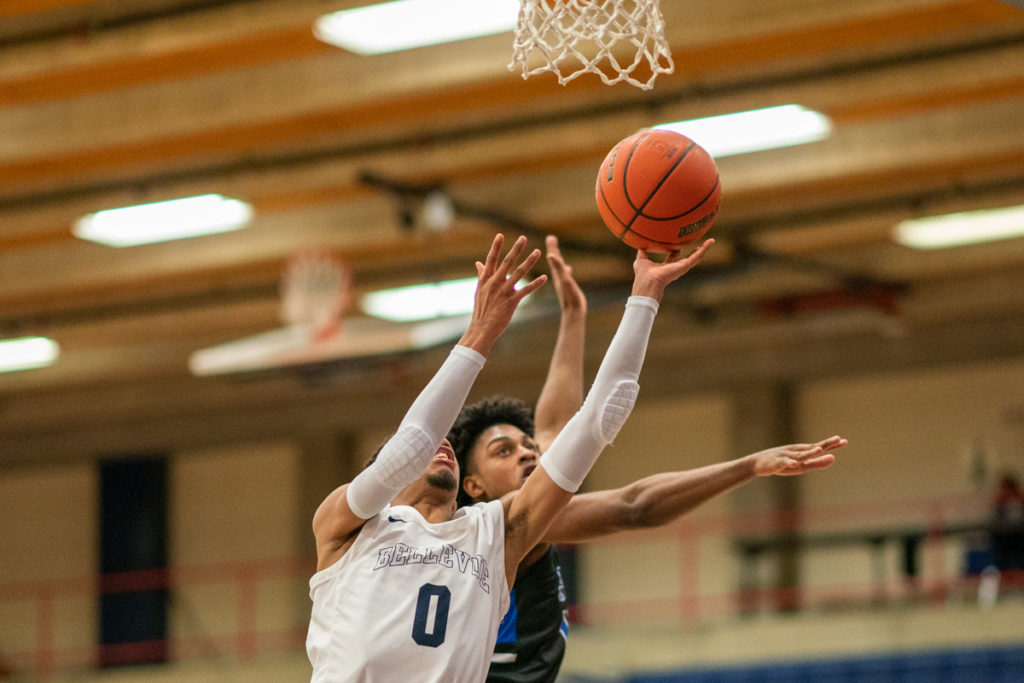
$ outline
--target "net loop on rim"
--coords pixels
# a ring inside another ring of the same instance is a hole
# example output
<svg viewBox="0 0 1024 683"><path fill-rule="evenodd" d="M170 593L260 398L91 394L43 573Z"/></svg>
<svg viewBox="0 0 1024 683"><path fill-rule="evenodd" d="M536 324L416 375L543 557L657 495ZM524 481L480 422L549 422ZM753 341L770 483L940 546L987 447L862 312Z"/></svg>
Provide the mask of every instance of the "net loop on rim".
<svg viewBox="0 0 1024 683"><path fill-rule="evenodd" d="M623 81L645 90L652 88L658 74L674 72L674 65L664 34L664 24L658 0L522 0L515 32L512 60L508 66L511 71L519 69L524 79L546 71L554 72L562 86L584 73L596 73L608 86ZM528 62L532 54L538 54L545 60L540 66L531 67ZM623 58L630 46L634 49L633 55Z"/></svg>

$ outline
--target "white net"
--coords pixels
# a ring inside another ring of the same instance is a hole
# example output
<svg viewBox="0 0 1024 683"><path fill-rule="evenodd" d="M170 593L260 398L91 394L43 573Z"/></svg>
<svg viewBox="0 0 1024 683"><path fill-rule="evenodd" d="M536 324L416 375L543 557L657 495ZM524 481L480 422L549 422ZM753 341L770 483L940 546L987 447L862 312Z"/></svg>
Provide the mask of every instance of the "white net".
<svg viewBox="0 0 1024 683"><path fill-rule="evenodd" d="M329 249L313 248L295 253L286 263L281 280L281 318L286 325L306 329L313 339L323 339L338 333L341 328L341 317L349 303L352 287L350 274L339 255Z"/></svg>
<svg viewBox="0 0 1024 683"><path fill-rule="evenodd" d="M674 64L664 36L664 23L657 0L522 0L509 70L520 70L524 79L546 71L554 72L562 86L583 73L595 73L608 85L624 81L645 90L651 89L657 75L674 71ZM543 63L531 67L528 61L535 54L543 58Z"/></svg>

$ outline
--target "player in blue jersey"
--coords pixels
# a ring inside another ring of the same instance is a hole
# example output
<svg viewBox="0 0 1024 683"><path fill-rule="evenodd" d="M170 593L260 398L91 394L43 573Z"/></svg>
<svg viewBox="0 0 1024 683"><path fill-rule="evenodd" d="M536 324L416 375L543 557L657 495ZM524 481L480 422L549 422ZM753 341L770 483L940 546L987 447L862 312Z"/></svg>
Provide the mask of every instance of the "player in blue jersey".
<svg viewBox="0 0 1024 683"><path fill-rule="evenodd" d="M551 544L577 543L618 531L665 524L723 492L759 476L799 474L833 464L833 451L847 444L845 439L834 437L816 443L781 446L733 460L686 471L656 474L619 489L577 494L559 514L539 543L520 562L507 614L501 623L487 678L490 682L554 681L564 656L567 628L565 591ZM462 410L450 436L463 475L458 500L461 506L498 499L519 488L536 467L538 460L583 401L583 350L587 307L585 298L561 256L556 239L547 238L547 258L562 311L559 332L548 375L536 406L536 426L531 408L522 401L502 396L488 398Z"/></svg>

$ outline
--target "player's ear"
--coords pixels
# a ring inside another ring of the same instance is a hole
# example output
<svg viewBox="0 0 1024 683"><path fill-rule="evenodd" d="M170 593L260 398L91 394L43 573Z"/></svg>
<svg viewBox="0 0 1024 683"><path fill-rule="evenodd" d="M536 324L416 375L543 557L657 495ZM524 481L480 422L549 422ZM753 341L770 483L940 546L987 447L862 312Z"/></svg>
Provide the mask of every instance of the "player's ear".
<svg viewBox="0 0 1024 683"><path fill-rule="evenodd" d="M474 474L464 476L462 482L462 487L465 492L471 499L476 500L484 494L484 488L479 478Z"/></svg>

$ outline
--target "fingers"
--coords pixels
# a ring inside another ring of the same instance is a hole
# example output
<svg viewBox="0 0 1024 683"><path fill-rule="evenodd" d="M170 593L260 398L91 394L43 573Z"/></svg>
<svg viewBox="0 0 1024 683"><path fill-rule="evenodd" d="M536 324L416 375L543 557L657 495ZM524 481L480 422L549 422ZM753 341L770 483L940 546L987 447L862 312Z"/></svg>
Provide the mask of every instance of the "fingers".
<svg viewBox="0 0 1024 683"><path fill-rule="evenodd" d="M527 284L517 289L516 293L520 299L524 298L544 285L547 281L547 275L542 274Z"/></svg>
<svg viewBox="0 0 1024 683"><path fill-rule="evenodd" d="M557 259L561 259L561 256L559 247L557 237L553 235L548 235L545 239L546 253L549 260L553 258Z"/></svg>
<svg viewBox="0 0 1024 683"><path fill-rule="evenodd" d="M696 263L703 259L703 258L706 253L715 242L714 238L709 238L703 242L700 246L688 255L684 260L688 262Z"/></svg>
<svg viewBox="0 0 1024 683"><path fill-rule="evenodd" d="M800 451L805 458L808 455L814 454L814 452L825 453L832 451L845 446L848 444L848 440L839 436L833 436L812 444L793 444L787 447L787 449Z"/></svg>
<svg viewBox="0 0 1024 683"><path fill-rule="evenodd" d="M800 462L805 462L811 459L819 457L825 454L825 450L821 444L800 444L787 447L787 456Z"/></svg>
<svg viewBox="0 0 1024 683"><path fill-rule="evenodd" d="M836 460L835 456L829 453L818 457L809 459L802 462L802 466L805 470L816 469L823 469L833 464Z"/></svg>
<svg viewBox="0 0 1024 683"><path fill-rule="evenodd" d="M561 259L548 253L547 258L548 263L552 276L556 282L560 282L564 280L567 274L567 267Z"/></svg>
<svg viewBox="0 0 1024 683"><path fill-rule="evenodd" d="M540 249L534 249L520 261L521 256L527 245L527 238L523 236L518 237L504 258L499 257L504 237L499 233L494 238L485 264L475 263L479 279L483 279L492 275L496 278L509 281L513 286L520 280L534 267L541 257ZM526 286L531 292L537 289L546 282L547 276L533 281ZM557 254L557 240L552 239L555 243L555 250Z"/></svg>
<svg viewBox="0 0 1024 683"><path fill-rule="evenodd" d="M686 270L688 270L702 261L707 252L716 241L713 239L707 239L698 248L689 254L686 258L681 260L680 264L685 264Z"/></svg>
<svg viewBox="0 0 1024 683"><path fill-rule="evenodd" d="M775 473L782 476L798 475L811 470L823 469L832 465L836 460L835 456L828 451L845 441L837 437L833 437L816 444L797 444L787 447L782 459L782 468Z"/></svg>
<svg viewBox="0 0 1024 683"><path fill-rule="evenodd" d="M822 448L825 453L845 446L849 443L846 439L838 436L833 436L817 443L817 445Z"/></svg>
<svg viewBox="0 0 1024 683"><path fill-rule="evenodd" d="M714 239L709 238L682 259L682 249L675 249L669 252L662 262L656 264L656 267L663 267L673 264L679 264L672 270L678 270L680 274L684 273L701 261L706 253L715 242ZM643 249L638 249L636 259L638 261L651 261L649 253Z"/></svg>
<svg viewBox="0 0 1024 683"><path fill-rule="evenodd" d="M493 240L482 271L478 268L478 275L481 276L486 272L493 272L497 265L504 239L503 234L497 233Z"/></svg>
<svg viewBox="0 0 1024 683"><path fill-rule="evenodd" d="M527 240L525 236L520 236L515 242L498 267L495 272L497 275L508 276L510 270L515 262L518 261L520 255L526 246ZM533 259L534 263L539 259L539 250L534 250L536 253L536 258ZM529 258L535 256L532 252Z"/></svg>
<svg viewBox="0 0 1024 683"><path fill-rule="evenodd" d="M541 255L540 249L534 249L508 277L511 282L516 283L536 264ZM523 242L525 245L525 237Z"/></svg>
<svg viewBox="0 0 1024 683"><path fill-rule="evenodd" d="M569 269L561 255L556 236L550 235L545 239L546 249L546 259L554 277L559 278Z"/></svg>

